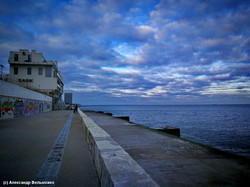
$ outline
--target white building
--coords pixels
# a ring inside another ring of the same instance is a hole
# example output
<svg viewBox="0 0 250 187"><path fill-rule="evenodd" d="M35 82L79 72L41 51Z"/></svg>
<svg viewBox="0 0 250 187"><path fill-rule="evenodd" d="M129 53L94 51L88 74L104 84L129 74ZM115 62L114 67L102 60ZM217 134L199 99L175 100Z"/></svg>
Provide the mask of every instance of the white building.
<svg viewBox="0 0 250 187"><path fill-rule="evenodd" d="M63 88L64 84L63 85L62 77L57 65L57 61L48 61L44 58L42 53L38 53L34 50L30 51L26 49L21 49L18 51L10 51L9 61L10 67L10 75L15 78L20 85L24 85L29 88L45 94L51 96L53 100L53 105L54 109L57 109L57 105L61 102L63 92Z"/></svg>

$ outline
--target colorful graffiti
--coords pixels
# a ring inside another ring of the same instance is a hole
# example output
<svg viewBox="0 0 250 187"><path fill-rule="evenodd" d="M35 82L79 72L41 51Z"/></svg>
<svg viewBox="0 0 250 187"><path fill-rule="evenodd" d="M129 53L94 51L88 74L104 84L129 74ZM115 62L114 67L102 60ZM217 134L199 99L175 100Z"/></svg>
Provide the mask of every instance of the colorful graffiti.
<svg viewBox="0 0 250 187"><path fill-rule="evenodd" d="M1 101L1 115L0 117L3 118L14 118L14 102L9 98L3 98Z"/></svg>
<svg viewBox="0 0 250 187"><path fill-rule="evenodd" d="M43 109L44 111L48 111L52 110L52 104L47 102L44 102L44 106L43 104L44 108Z"/></svg>
<svg viewBox="0 0 250 187"><path fill-rule="evenodd" d="M25 108L24 111L24 115L27 115L36 114L40 112L39 109L39 101L26 100L24 103Z"/></svg>
<svg viewBox="0 0 250 187"><path fill-rule="evenodd" d="M52 105L51 102L40 101L36 100L25 99L17 98L6 97L0 96L0 119L12 118L21 116L28 115L36 114L42 112L50 111L52 109Z"/></svg>
<svg viewBox="0 0 250 187"><path fill-rule="evenodd" d="M16 99L16 101L14 103L15 110L14 111L14 116L16 117L24 115L23 114L23 110L24 106L23 101L22 99Z"/></svg>
<svg viewBox="0 0 250 187"><path fill-rule="evenodd" d="M43 112L44 106L43 105L45 104L41 102L39 106L39 112Z"/></svg>

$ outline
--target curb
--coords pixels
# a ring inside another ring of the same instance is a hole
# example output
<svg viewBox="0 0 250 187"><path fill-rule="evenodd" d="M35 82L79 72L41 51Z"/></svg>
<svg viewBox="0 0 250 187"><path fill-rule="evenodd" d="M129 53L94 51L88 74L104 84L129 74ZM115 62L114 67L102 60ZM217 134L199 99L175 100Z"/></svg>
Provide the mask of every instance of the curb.
<svg viewBox="0 0 250 187"><path fill-rule="evenodd" d="M101 185L101 186L105 186L124 187L160 187L150 176L127 152L102 129L90 118L85 115L79 108L78 112L81 117L83 127L91 153L93 157L96 168Z"/></svg>

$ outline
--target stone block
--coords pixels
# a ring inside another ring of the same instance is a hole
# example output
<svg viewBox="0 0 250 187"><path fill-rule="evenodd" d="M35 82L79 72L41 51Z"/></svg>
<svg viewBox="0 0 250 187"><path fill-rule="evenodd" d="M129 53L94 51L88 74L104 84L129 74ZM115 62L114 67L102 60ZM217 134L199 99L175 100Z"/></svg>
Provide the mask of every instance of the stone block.
<svg viewBox="0 0 250 187"><path fill-rule="evenodd" d="M130 121L130 117L128 116L119 116L116 118L124 119L122 120Z"/></svg>
<svg viewBox="0 0 250 187"><path fill-rule="evenodd" d="M167 127L165 127L162 129L157 129L157 130L165 132L172 135L180 137L180 129L178 128L166 126Z"/></svg>

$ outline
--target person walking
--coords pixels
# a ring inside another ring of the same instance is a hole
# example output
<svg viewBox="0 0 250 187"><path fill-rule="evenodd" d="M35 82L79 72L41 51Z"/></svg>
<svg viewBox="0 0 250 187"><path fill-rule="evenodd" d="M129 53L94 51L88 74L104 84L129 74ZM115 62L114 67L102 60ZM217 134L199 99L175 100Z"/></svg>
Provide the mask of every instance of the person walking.
<svg viewBox="0 0 250 187"><path fill-rule="evenodd" d="M77 111L78 107L77 103L74 108L74 113Z"/></svg>

